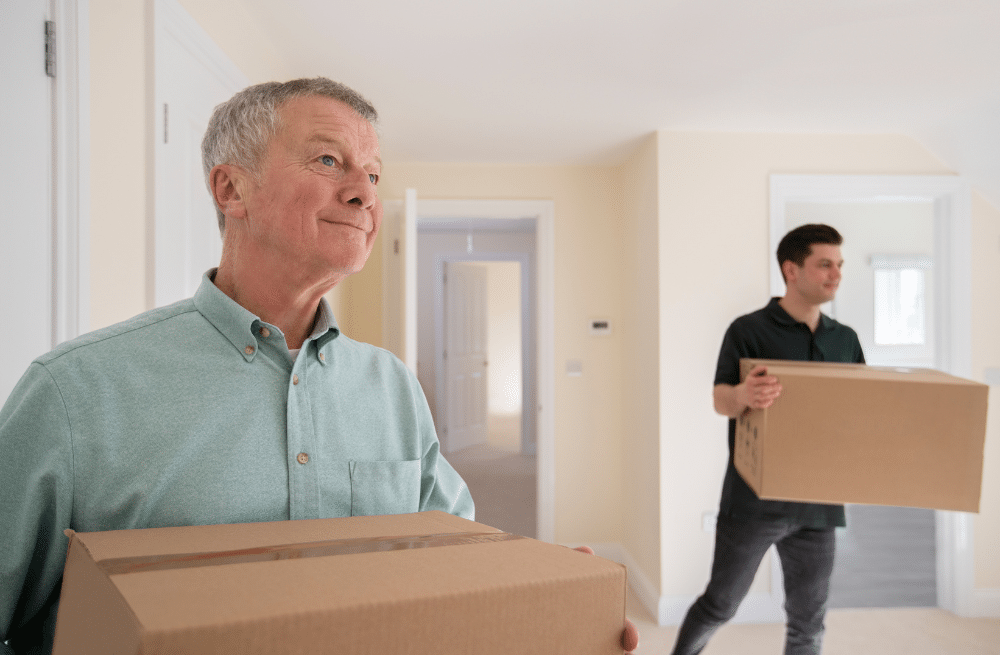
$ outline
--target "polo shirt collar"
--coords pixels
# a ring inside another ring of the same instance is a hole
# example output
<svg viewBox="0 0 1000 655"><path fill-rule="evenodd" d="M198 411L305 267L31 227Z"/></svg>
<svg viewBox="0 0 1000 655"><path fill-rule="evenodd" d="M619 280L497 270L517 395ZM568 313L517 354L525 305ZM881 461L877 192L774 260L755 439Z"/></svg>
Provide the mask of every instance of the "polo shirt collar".
<svg viewBox="0 0 1000 655"><path fill-rule="evenodd" d="M255 325L263 322L260 318L239 304L220 290L213 282L217 269L213 268L205 273L193 299L196 308L211 324L236 347L247 361L252 361L258 346L254 330ZM318 350L341 333L340 332L327 299L321 298L313 330L306 341L316 341Z"/></svg>
<svg viewBox="0 0 1000 655"><path fill-rule="evenodd" d="M797 325L801 323L789 315L780 304L781 297L772 297L766 308L773 319L780 324L787 325ZM835 320L826 315L821 312L820 317L819 326L817 330L828 330L834 327Z"/></svg>

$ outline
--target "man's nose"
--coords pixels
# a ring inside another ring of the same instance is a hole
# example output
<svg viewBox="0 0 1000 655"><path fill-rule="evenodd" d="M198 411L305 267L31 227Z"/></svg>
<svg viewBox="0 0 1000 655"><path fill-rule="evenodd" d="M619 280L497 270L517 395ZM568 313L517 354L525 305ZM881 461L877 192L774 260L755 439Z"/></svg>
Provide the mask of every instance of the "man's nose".
<svg viewBox="0 0 1000 655"><path fill-rule="evenodd" d="M361 207L368 208L373 207L377 199L377 192L375 186L371 181L368 172L363 170L352 172L347 183L342 190L342 197L344 202Z"/></svg>

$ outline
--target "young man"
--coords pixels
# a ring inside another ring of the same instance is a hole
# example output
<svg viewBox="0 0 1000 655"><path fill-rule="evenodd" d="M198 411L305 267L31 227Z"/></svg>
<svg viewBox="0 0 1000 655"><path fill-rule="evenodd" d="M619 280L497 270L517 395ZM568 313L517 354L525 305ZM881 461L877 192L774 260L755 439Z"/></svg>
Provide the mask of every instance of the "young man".
<svg viewBox="0 0 1000 655"><path fill-rule="evenodd" d="M855 331L820 313L820 306L834 298L842 275L841 235L829 225L809 224L792 230L781 240L776 255L787 287L784 297L772 299L766 307L736 319L725 333L715 376L714 405L717 412L730 418L728 437L730 455L723 486L716 531L716 543L710 581L703 595L690 608L678 633L673 655L693 655L701 652L715 630L733 617L748 591L765 552L775 544L782 564L786 599L787 629L785 655L812 655L820 652L830 577L834 562L835 527L845 526L844 506L762 500L745 484L733 465L735 418L748 409L767 408L781 396L781 384L761 366L754 368L742 383L739 374L739 359L748 358L864 363L864 356Z"/></svg>

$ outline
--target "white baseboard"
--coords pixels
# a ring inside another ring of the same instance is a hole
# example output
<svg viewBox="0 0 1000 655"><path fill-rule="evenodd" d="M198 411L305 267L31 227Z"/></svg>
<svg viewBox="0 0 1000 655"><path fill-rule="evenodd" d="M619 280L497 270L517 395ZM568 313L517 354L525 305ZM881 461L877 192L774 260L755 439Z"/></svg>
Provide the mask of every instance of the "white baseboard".
<svg viewBox="0 0 1000 655"><path fill-rule="evenodd" d="M649 614L656 617L659 626L675 626L681 623L689 608L696 599L697 595L682 595L660 596L658 588L621 543L589 544L598 556L620 563L627 568L629 586L636 597ZM729 623L784 623L786 618L782 605L782 595L763 592L751 592L744 600L735 616ZM1000 589L972 589L969 607L969 617L982 618L1000 618Z"/></svg>
<svg viewBox="0 0 1000 655"><path fill-rule="evenodd" d="M658 589L658 585L654 584L623 545L618 543L604 543L591 546L597 555L606 559L617 562L625 566L628 573L628 583L630 588L644 608L653 616L659 617L661 600Z"/></svg>
<svg viewBox="0 0 1000 655"><path fill-rule="evenodd" d="M641 604L657 621L660 626L675 626L681 623L689 608L696 599L697 595L682 595L660 596L658 588L646 574L624 546L618 543L589 544L598 556L619 563L627 567L629 586ZM731 623L785 623L785 618L781 597L764 592L751 592L744 600ZM997 601L1000 602L999 591Z"/></svg>

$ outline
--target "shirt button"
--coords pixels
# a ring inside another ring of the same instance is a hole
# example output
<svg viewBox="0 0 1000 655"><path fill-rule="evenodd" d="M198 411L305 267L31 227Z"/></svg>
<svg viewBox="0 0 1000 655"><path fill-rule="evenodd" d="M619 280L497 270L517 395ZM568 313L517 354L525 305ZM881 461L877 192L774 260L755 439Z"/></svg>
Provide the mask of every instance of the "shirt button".
<svg viewBox="0 0 1000 655"><path fill-rule="evenodd" d="M319 357L321 361L325 361L325 357L324 353L320 353L319 356Z"/></svg>
<svg viewBox="0 0 1000 655"><path fill-rule="evenodd" d="M244 350L247 355L251 355L253 354L255 350L254 346L250 345L247 345Z"/></svg>
<svg viewBox="0 0 1000 655"><path fill-rule="evenodd" d="M299 379L297 375L293 375L292 379L293 385L298 385L299 383Z"/></svg>
<svg viewBox="0 0 1000 655"><path fill-rule="evenodd" d="M307 464L309 460L309 455L303 452L298 454L296 458L298 462L303 465Z"/></svg>
<svg viewBox="0 0 1000 655"><path fill-rule="evenodd" d="M265 338L269 337L270 333L269 329L265 327L261 327L260 331L260 335Z"/></svg>

